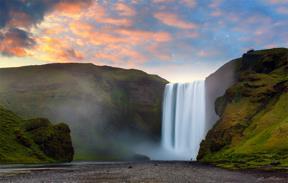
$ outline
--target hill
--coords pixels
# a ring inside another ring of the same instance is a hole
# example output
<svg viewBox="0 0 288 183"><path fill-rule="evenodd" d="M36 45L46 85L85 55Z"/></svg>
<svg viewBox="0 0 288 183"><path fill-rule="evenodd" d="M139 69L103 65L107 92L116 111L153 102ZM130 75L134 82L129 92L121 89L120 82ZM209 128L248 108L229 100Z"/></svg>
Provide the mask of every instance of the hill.
<svg viewBox="0 0 288 183"><path fill-rule="evenodd" d="M209 131L205 141L202 142L200 151L198 157L199 161L212 163L220 166L234 168L251 168L272 166L278 168L288 166L288 49L281 48L275 49L256 51L250 51L243 55L242 58L237 59L236 80L234 84L226 90L225 94L216 100L216 111L220 118L213 128Z"/></svg>
<svg viewBox="0 0 288 183"><path fill-rule="evenodd" d="M131 69L130 70L90 64L72 64L53 64L0 69L0 103L9 109L22 116L30 118L40 116L56 121L67 121L72 133L73 145L75 148L75 159L80 160L110 160L127 158L126 156L132 153L133 146L145 141L158 142L160 138L161 128L161 113L162 97L165 85L167 81L155 75L150 75L142 71Z"/></svg>

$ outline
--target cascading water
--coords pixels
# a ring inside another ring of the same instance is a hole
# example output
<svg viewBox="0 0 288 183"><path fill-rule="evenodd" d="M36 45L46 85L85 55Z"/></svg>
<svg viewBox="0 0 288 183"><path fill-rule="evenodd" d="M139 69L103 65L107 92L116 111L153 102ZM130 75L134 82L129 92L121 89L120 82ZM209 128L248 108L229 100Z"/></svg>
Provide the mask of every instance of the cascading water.
<svg viewBox="0 0 288 183"><path fill-rule="evenodd" d="M196 81L192 83L183 83L167 84L165 88L163 108L162 136L162 144L163 148L173 154L175 156L171 159L180 160L196 160L200 145L201 141L205 138L206 133L205 126L205 81Z"/></svg>

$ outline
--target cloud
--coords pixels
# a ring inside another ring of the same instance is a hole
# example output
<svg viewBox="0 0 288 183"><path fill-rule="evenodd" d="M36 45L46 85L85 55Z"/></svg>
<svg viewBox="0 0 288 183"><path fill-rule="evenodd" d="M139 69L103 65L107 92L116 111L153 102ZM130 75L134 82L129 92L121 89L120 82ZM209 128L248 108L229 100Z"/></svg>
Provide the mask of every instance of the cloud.
<svg viewBox="0 0 288 183"><path fill-rule="evenodd" d="M113 66L124 67L122 66L129 67L136 67L137 65L141 65L146 62L150 59L150 57L137 50L134 49L136 48L130 45L125 45L109 44L111 45L106 45L101 51L97 52L94 56L94 60L97 64L101 63L105 63Z"/></svg>
<svg viewBox="0 0 288 183"><path fill-rule="evenodd" d="M6 31L2 31L2 34L0 31L0 53L5 56L15 56L22 57L27 55L27 53L26 49L32 48L35 44L35 42L31 36L26 32L20 29L15 28L11 28Z"/></svg>
<svg viewBox="0 0 288 183"><path fill-rule="evenodd" d="M158 12L154 14L154 17L164 24L168 25L169 26L176 27L180 29L196 29L198 27L197 24L183 20L176 14L163 12Z"/></svg>
<svg viewBox="0 0 288 183"><path fill-rule="evenodd" d="M31 48L35 43L32 36L30 31L33 26L39 23L43 20L45 15L55 9L61 10L65 12L78 13L77 9L77 5L89 4L92 0L28 0L2 0L0 3L0 31L2 32L1 39L1 47L0 51L3 55L12 56L10 55L19 56L23 56L27 55L26 49Z"/></svg>
<svg viewBox="0 0 288 183"><path fill-rule="evenodd" d="M83 60L84 57L83 53L82 53L79 51L74 50L73 48L68 48L70 49L63 50L62 53L59 54L59 58L66 61L76 60L80 61L78 60Z"/></svg>
<svg viewBox="0 0 288 183"><path fill-rule="evenodd" d="M126 17L124 17L118 18L107 15L107 11L106 11L105 7L97 2L94 2L90 7L83 15L86 19L94 19L97 23L104 24L108 24L118 26L131 26L132 24L132 20ZM117 5L114 5L121 15L129 16L133 16L135 14L134 10L130 7L122 3L118 3Z"/></svg>
<svg viewBox="0 0 288 183"><path fill-rule="evenodd" d="M147 41L160 42L168 42L172 40L170 33L162 31L155 32L142 30L138 29L120 29L116 31L127 38L130 43L136 44Z"/></svg>
<svg viewBox="0 0 288 183"><path fill-rule="evenodd" d="M127 5L121 2L119 2L115 4L115 8L121 16L135 16L136 13L134 9Z"/></svg>
<svg viewBox="0 0 288 183"><path fill-rule="evenodd" d="M76 16L81 13L83 9L87 9L89 7L90 3L88 2L91 2L86 0L82 1L78 0L79 1L75 0L70 1L66 0L67 1L60 1L60 2L55 4L54 8L54 12L55 11L62 13L62 14L67 16L72 15L76 15Z"/></svg>
<svg viewBox="0 0 288 183"><path fill-rule="evenodd" d="M41 42L41 44L39 44L32 50L30 50L30 53L36 58L40 60L42 60L50 62L62 62L79 61L84 59L84 54L78 50L75 50L68 40L69 39L62 38L64 39L50 37L46 36L42 36L44 37L40 37L36 38L37 42Z"/></svg>

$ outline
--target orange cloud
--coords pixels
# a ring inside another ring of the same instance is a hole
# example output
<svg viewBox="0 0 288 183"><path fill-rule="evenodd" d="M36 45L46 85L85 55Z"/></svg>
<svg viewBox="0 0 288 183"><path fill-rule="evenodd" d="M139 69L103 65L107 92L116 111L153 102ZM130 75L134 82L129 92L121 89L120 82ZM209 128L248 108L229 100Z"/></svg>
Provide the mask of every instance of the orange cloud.
<svg viewBox="0 0 288 183"><path fill-rule="evenodd" d="M90 3L87 3L87 1L73 1L72 3L68 1L64 1L57 3L54 8L54 11L56 11L63 15L70 16L75 16L79 15L82 11L83 10L89 7Z"/></svg>
<svg viewBox="0 0 288 183"><path fill-rule="evenodd" d="M83 14L83 17L91 19L93 19L98 23L105 24L109 24L117 26L130 26L132 25L132 21L130 19L126 18L116 18L110 17L106 14L106 10L103 6L96 2L94 2L92 6ZM130 15L132 16L134 10L127 6L121 3L121 5L116 6L120 12L121 13L127 15L125 16Z"/></svg>
<svg viewBox="0 0 288 183"><path fill-rule="evenodd" d="M9 20L8 25L12 27L17 27L28 28L32 23L33 25L33 20L29 14L23 12L17 11L11 11L10 14L11 19Z"/></svg>
<svg viewBox="0 0 288 183"><path fill-rule="evenodd" d="M161 31L163 32L153 32L140 30L128 29L119 29L117 32L122 35L126 36L127 39L129 39L129 42L134 44L136 43L140 43L144 41L148 41L163 42L167 42L171 40L172 39L171 35L167 32Z"/></svg>
<svg viewBox="0 0 288 183"><path fill-rule="evenodd" d="M75 49L69 48L71 49L67 49L60 51L62 52L59 52L58 58L60 58L60 59L65 61L78 60L83 60L84 58L84 54L82 52L74 50Z"/></svg>
<svg viewBox="0 0 288 183"><path fill-rule="evenodd" d="M74 4L70 6L65 13L73 15L65 16L56 12L49 14L42 23L38 26L38 30L34 32L37 37L38 46L29 52L34 57L40 60L51 62L65 62L81 60L93 61L98 63L108 63L117 66L132 66L134 63L140 65L154 58L161 60L169 60L171 57L166 50L162 49L157 52L156 45L159 50L162 44L165 44L173 39L172 35L168 32L162 31L151 31L133 28L134 19L130 16L135 15L133 8L119 1L115 6L109 7L121 16L117 17L109 11L106 3L101 4L95 0L88 9L82 10L80 4ZM147 45L155 44L154 52L148 50ZM57 6L59 12L67 6L65 3ZM62 25L69 25L64 29ZM151 54L146 55L149 51Z"/></svg>
<svg viewBox="0 0 288 183"><path fill-rule="evenodd" d="M75 60L80 60L84 59L84 54L81 52L72 48L70 44L67 40L63 39L55 38L45 36L43 37L37 38L37 42L40 43L35 49L30 51L31 54L35 57L40 60L52 62L58 61L56 62L67 62Z"/></svg>
<svg viewBox="0 0 288 183"><path fill-rule="evenodd" d="M170 34L166 32L162 31L163 32L153 32L140 30L130 29L108 28L98 29L94 26L90 24L76 21L71 23L70 26L71 31L76 35L86 39L88 40L86 42L92 43L94 45L104 45L114 43L138 44L140 44L146 41L165 42L169 42L172 38Z"/></svg>
<svg viewBox="0 0 288 183"><path fill-rule="evenodd" d="M3 51L7 54L12 56L23 57L27 56L28 55L26 50L24 48L18 47L14 47L7 49L8 48L4 49L6 48L2 49L0 45L0 52L4 52Z"/></svg>
<svg viewBox="0 0 288 183"><path fill-rule="evenodd" d="M175 27L182 29L196 29L198 27L195 23L189 22L183 20L175 14L162 12L159 12L154 14L154 17L160 21L164 24Z"/></svg>
<svg viewBox="0 0 288 183"><path fill-rule="evenodd" d="M102 51L95 54L95 58L98 64L100 60L101 61L107 62L108 61L110 65L119 66L128 65L132 66L132 63L137 64L141 64L147 61L148 59L149 58L145 55L139 52L134 50L133 47L127 46L129 45L120 45L110 44L112 45L107 45Z"/></svg>
<svg viewBox="0 0 288 183"><path fill-rule="evenodd" d="M71 31L75 34L79 36L84 38L88 38L88 37L92 36L93 32L93 26L87 23L86 23L79 21L75 21L69 24L69 26Z"/></svg>
<svg viewBox="0 0 288 183"><path fill-rule="evenodd" d="M161 60L162 61L171 61L172 59L172 55L170 51L170 50L165 49L162 45L156 44L152 44L147 47L147 51L155 57Z"/></svg>
<svg viewBox="0 0 288 183"><path fill-rule="evenodd" d="M23 31L24 30L13 28L15 29L11 29L4 31L0 32L0 53L7 56L15 56L22 57L28 55L26 49L32 48L33 47L35 43L34 41L27 32Z"/></svg>

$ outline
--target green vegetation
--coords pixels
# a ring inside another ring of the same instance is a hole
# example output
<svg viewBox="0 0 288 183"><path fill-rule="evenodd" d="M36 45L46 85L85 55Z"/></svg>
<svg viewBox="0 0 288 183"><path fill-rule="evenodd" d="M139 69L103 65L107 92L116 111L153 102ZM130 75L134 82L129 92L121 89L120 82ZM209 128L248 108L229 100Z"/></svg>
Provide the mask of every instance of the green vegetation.
<svg viewBox="0 0 288 183"><path fill-rule="evenodd" d="M63 124L53 125L46 119L40 119L24 120L13 113L11 111L7 110L0 106L0 163L43 163L62 162L71 161L73 158L73 149L70 136L70 131L67 125Z"/></svg>
<svg viewBox="0 0 288 183"><path fill-rule="evenodd" d="M216 102L216 111L221 118L209 132L206 138L202 143L198 158L200 161L212 163L216 165L228 168L257 168L280 169L288 166L288 49L273 49L269 50L255 51L243 55L240 65L237 72L238 78L238 82L228 89L223 97L218 98Z"/></svg>
<svg viewBox="0 0 288 183"><path fill-rule="evenodd" d="M8 68L0 69L0 103L6 108L26 118L34 118L39 116L47 118L53 121L66 121L71 130L73 146L75 149L75 160L106 160L121 159L122 155L129 151L129 147L124 142L138 144L142 139L156 141L160 139L161 127L161 115L162 97L165 85L167 81L155 75L150 75L140 70L115 68L106 66L98 66L91 64L49 64L47 65L22 67L18 68ZM114 147L121 149L121 151L116 151Z"/></svg>

